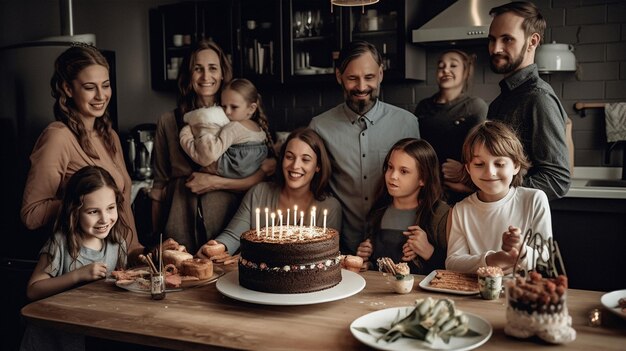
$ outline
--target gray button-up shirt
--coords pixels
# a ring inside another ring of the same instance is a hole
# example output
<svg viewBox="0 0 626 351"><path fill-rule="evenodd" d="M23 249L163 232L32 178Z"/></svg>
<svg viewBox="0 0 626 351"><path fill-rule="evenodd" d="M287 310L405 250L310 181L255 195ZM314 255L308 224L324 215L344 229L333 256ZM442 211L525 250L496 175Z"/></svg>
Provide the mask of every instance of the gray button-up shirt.
<svg viewBox="0 0 626 351"><path fill-rule="evenodd" d="M333 174L330 181L331 189L342 205L343 211L343 222L341 230L341 249L344 254L355 253L367 230L367 215L373 203L383 175L382 169L384 160L392 145L402 138L419 138L419 127L417 118L410 112L392 105L379 101L364 116L360 116L343 103L313 118L309 126L323 138L330 155L333 168Z"/></svg>
<svg viewBox="0 0 626 351"><path fill-rule="evenodd" d="M532 165L524 179L523 186L544 190L550 201L564 196L567 192L570 184L569 158L565 135L567 114L551 86L539 77L536 64L531 64L499 82L501 93L489 106L487 119L503 121L512 127L516 132Z"/></svg>

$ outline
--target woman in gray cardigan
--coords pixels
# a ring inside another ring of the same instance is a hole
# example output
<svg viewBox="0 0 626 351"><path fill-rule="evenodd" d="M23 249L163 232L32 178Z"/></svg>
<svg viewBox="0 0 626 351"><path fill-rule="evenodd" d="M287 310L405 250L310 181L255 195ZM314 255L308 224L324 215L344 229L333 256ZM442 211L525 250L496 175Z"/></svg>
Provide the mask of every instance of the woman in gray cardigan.
<svg viewBox="0 0 626 351"><path fill-rule="evenodd" d="M331 163L322 139L316 132L308 128L301 128L292 132L282 146L278 162L275 182L266 182L258 184L249 190L243 199L237 212L223 232L200 248L196 255L200 257L208 257L219 262L236 262L230 258L239 250L239 240L242 233L255 227L255 210L268 208L272 211L280 209L285 213L296 205L299 210L309 213L312 206L316 207L316 223L323 223L323 210L327 210L327 227L336 229L341 228L341 206L338 200L331 196L328 191L328 183L331 173ZM260 226L265 226L263 221Z"/></svg>

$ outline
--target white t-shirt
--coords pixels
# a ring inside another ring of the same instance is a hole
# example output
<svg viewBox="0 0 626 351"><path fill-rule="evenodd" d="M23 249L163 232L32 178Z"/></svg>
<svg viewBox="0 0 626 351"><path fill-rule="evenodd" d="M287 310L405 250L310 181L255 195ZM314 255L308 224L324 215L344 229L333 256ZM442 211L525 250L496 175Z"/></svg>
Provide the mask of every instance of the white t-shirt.
<svg viewBox="0 0 626 351"><path fill-rule="evenodd" d="M512 187L504 198L494 202L484 202L478 199L476 192L455 205L452 211L452 222L448 245L448 253L446 261L446 269L460 272L475 273L478 268L486 265L486 255L502 250L502 234L507 231L510 225L521 228L522 239L529 229L534 233L540 233L544 240L552 237L552 225L549 204L546 194L542 191L537 189L520 187ZM525 259L519 264L527 269L532 269L539 253L545 261L549 258L546 246L541 250L536 250L527 244L527 253Z"/></svg>

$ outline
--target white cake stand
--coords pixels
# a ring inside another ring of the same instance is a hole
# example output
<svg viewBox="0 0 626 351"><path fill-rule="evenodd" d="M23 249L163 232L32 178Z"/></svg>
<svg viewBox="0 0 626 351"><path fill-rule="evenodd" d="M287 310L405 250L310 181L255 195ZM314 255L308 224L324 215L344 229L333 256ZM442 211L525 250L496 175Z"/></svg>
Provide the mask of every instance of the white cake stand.
<svg viewBox="0 0 626 351"><path fill-rule="evenodd" d="M238 271L233 271L226 274L219 279L216 284L216 289L226 296L241 301L259 304L270 305L303 305L323 303L342 299L356 294L364 288L366 283L363 277L356 273L342 269L342 281L337 285L331 288L317 292L293 294L279 294L260 292L249 289L239 286Z"/></svg>

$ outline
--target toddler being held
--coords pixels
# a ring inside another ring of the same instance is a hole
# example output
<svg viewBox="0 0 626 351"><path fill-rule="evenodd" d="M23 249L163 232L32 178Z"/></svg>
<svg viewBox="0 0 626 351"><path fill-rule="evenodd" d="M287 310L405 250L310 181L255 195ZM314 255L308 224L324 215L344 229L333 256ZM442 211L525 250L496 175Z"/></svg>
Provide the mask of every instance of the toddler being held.
<svg viewBox="0 0 626 351"><path fill-rule="evenodd" d="M269 131L268 122L262 107L261 97L254 85L248 79L235 79L224 86L221 97L222 107L215 106L193 110L185 114L183 118L187 125L182 128L179 136L181 146L185 152L194 162L202 167L201 171L233 179L245 178L253 174L258 170L272 148L272 141Z"/></svg>

